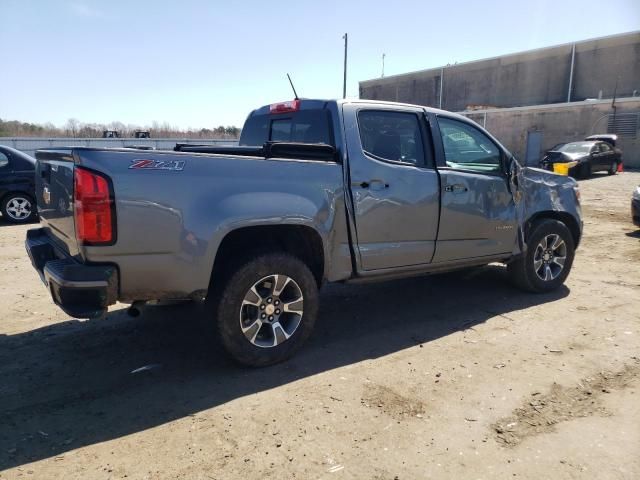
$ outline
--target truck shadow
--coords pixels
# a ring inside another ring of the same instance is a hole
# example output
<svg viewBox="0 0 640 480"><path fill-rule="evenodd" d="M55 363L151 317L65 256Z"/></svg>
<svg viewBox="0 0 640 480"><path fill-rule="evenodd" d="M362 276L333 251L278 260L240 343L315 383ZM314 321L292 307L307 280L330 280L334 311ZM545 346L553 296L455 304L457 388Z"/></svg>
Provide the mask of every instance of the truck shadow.
<svg viewBox="0 0 640 480"><path fill-rule="evenodd" d="M137 320L127 317L124 310L112 311L105 320L82 322L73 320L14 335L0 335L0 471L42 459L60 455L70 450L122 437L224 404L234 399L273 388L332 369L383 356L420 344L429 349L428 342L472 327L496 316L557 300L568 295L568 287L549 294L537 295L521 293L506 284L503 267L491 266L469 272L411 279L367 285L330 285L321 294L321 309L314 334L298 355L286 363L259 370L242 368L230 361L217 345L210 320L200 305L148 308ZM129 372L145 365L152 366L138 374Z"/></svg>

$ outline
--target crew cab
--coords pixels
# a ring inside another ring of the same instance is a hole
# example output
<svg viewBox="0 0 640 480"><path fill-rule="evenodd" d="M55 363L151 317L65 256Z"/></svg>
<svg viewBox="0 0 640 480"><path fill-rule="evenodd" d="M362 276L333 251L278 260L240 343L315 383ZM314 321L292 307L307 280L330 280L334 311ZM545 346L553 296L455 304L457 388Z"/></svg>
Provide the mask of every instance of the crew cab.
<svg viewBox="0 0 640 480"><path fill-rule="evenodd" d="M502 261L515 285L532 292L547 292L560 286L568 276L583 228L576 180L537 169L523 167L492 135L467 118L448 112L414 105L360 100L296 100L259 107L248 116L237 147L177 144L174 151L88 148L46 149L37 152L36 186L41 228L30 230L25 243L33 264L50 291L55 303L72 317L98 317L117 301L139 305L147 301L188 299L207 302L223 344L232 357L245 365L262 366L289 358L312 332L318 309L319 289L325 282L362 282L437 273Z"/></svg>

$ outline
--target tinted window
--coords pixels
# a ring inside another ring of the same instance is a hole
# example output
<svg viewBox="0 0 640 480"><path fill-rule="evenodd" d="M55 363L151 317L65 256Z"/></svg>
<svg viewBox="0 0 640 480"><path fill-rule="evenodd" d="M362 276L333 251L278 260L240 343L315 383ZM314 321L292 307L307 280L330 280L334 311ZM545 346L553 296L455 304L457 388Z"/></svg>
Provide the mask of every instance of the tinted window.
<svg viewBox="0 0 640 480"><path fill-rule="evenodd" d="M0 167L1 169L5 169L8 168L9 161L7 156L2 152L0 152Z"/></svg>
<svg viewBox="0 0 640 480"><path fill-rule="evenodd" d="M611 149L609 145L605 143L601 143L599 146L600 148L600 152L609 152Z"/></svg>
<svg viewBox="0 0 640 480"><path fill-rule="evenodd" d="M566 144L557 151L571 153L589 153L591 148L594 144L591 142L575 142Z"/></svg>
<svg viewBox="0 0 640 480"><path fill-rule="evenodd" d="M419 120L416 114L404 112L382 111L361 111L358 115L360 137L363 149L368 154L379 159L418 165L424 165L424 150Z"/></svg>
<svg viewBox="0 0 640 480"><path fill-rule="evenodd" d="M329 111L322 109L304 110L290 114L256 115L248 118L243 128L239 142L240 146L261 146L268 141L311 143L321 143L334 145L331 133Z"/></svg>
<svg viewBox="0 0 640 480"><path fill-rule="evenodd" d="M486 135L472 126L460 121L439 117L438 122L442 138L446 163L448 167L484 171L497 171L500 167L500 151L496 144Z"/></svg>

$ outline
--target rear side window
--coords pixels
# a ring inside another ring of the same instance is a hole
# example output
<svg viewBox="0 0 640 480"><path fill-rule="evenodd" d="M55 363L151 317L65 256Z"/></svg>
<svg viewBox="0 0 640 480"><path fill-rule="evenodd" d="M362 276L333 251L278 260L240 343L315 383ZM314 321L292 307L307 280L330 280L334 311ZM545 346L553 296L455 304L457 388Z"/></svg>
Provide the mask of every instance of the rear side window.
<svg viewBox="0 0 640 480"><path fill-rule="evenodd" d="M330 145L335 145L331 133L329 111L322 109L305 110L287 114L274 114L256 115L248 118L242 131L239 143L242 146L262 146L266 141L309 143L322 143Z"/></svg>
<svg viewBox="0 0 640 480"><path fill-rule="evenodd" d="M600 143L600 152L609 152L611 149L609 145L605 143Z"/></svg>
<svg viewBox="0 0 640 480"><path fill-rule="evenodd" d="M405 163L413 165L424 165L424 147L422 139L420 123L417 114L406 112L382 111L363 110L358 113L359 132L363 149L366 154L381 160Z"/></svg>

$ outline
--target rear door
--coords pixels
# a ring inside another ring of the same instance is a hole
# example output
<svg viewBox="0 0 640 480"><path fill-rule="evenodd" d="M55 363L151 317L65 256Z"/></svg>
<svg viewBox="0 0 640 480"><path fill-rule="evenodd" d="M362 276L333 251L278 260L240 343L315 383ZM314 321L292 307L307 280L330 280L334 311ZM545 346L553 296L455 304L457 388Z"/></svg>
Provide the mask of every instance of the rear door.
<svg viewBox="0 0 640 480"><path fill-rule="evenodd" d="M515 205L503 167L504 155L502 150L493 139L472 122L441 115L433 115L431 123L433 127L441 182L441 214L434 263L500 255L512 252L516 241L517 229Z"/></svg>
<svg viewBox="0 0 640 480"><path fill-rule="evenodd" d="M376 270L431 263L434 251L438 225L439 207L439 181L434 166L430 137L427 130L423 111L419 108L361 105L355 103L343 105L350 180L350 191L353 201L353 213L359 262L362 270Z"/></svg>
<svg viewBox="0 0 640 480"><path fill-rule="evenodd" d="M600 155L600 159L599 163L600 165L600 169L604 170L608 170L611 166L614 161L615 163L615 153L613 149L605 142L601 142L598 144Z"/></svg>

